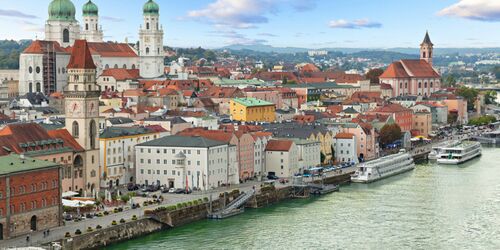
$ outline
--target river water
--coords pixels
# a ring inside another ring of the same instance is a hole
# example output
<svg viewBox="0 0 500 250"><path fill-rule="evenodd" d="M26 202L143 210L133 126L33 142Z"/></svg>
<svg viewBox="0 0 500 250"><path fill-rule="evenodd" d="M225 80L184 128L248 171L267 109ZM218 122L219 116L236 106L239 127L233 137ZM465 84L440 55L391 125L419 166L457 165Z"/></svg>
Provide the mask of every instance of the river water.
<svg viewBox="0 0 500 250"><path fill-rule="evenodd" d="M242 215L221 221L203 221L179 228L154 234L107 248L112 249L297 249L500 249L500 148L484 148L482 156L460 166L440 166L431 164L419 165L414 171L369 184L354 184L343 186L339 192L316 198L290 201L266 208L253 210L249 209Z"/></svg>

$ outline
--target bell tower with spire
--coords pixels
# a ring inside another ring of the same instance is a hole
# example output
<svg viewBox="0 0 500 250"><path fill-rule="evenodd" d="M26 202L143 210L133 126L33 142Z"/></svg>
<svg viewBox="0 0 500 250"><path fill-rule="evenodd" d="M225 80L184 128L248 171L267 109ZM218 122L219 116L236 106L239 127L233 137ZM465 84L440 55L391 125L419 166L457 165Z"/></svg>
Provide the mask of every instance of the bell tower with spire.
<svg viewBox="0 0 500 250"><path fill-rule="evenodd" d="M428 32L427 31L423 41L420 46L420 59L423 60L427 61L431 66L432 67L433 48L433 44L430 39Z"/></svg>
<svg viewBox="0 0 500 250"><path fill-rule="evenodd" d="M62 47L72 46L75 40L80 38L80 26L78 22L75 18L75 7L71 0L53 0L50 4L48 9L49 17L45 25L45 40L58 42Z"/></svg>
<svg viewBox="0 0 500 250"><path fill-rule="evenodd" d="M76 40L73 47L69 64L67 65L68 83L64 91L65 101L65 124L68 131L82 147L84 151L81 156L83 159L85 187L83 189L87 196L94 196L99 189L99 166L100 162L99 157L99 135L98 131L99 121L99 107L100 87L96 83L96 67L94 63L86 40Z"/></svg>

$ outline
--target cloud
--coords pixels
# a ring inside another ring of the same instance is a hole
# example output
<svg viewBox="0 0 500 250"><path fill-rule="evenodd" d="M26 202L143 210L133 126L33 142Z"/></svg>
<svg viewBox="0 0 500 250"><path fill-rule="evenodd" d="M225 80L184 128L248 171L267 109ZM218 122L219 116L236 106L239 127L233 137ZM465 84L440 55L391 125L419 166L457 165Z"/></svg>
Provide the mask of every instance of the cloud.
<svg viewBox="0 0 500 250"><path fill-rule="evenodd" d="M226 28L245 29L254 28L258 25L270 22L268 16L277 14L283 7L291 7L296 11L305 11L313 9L316 5L316 0L215 0L202 9L192 10L187 13L187 18L211 23L217 28Z"/></svg>
<svg viewBox="0 0 500 250"><path fill-rule="evenodd" d="M233 30L228 30L230 31L213 31L209 32L211 35L226 38L225 43L231 45L259 45L267 43L268 41L264 39L255 39L247 37L247 36Z"/></svg>
<svg viewBox="0 0 500 250"><path fill-rule="evenodd" d="M30 19L34 19L38 18L37 16L24 13L16 10L12 10L0 9L0 16L11 17L21 18Z"/></svg>
<svg viewBox="0 0 500 250"><path fill-rule="evenodd" d="M443 16L449 16L469 19L482 21L499 22L500 20L500 0L459 0L459 2L450 6L445 8L438 12L438 15Z"/></svg>
<svg viewBox="0 0 500 250"><path fill-rule="evenodd" d="M100 16L101 19L106 20L113 22L121 22L125 21L125 19L117 17L105 16Z"/></svg>
<svg viewBox="0 0 500 250"><path fill-rule="evenodd" d="M260 33L256 34L259 36L274 37L279 37L276 35L271 33L267 33L263 32L265 33Z"/></svg>
<svg viewBox="0 0 500 250"><path fill-rule="evenodd" d="M378 28L382 27L382 24L377 22L370 21L367 19L359 19L351 21L340 19L338 20L333 20L329 22L329 27L332 28L356 29L365 28Z"/></svg>

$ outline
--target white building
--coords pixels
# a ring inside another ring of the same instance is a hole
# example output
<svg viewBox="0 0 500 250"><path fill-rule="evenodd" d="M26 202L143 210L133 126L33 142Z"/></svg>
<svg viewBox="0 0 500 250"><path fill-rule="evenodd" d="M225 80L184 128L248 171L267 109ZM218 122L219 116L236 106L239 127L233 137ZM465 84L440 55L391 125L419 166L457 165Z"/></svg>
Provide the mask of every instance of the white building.
<svg viewBox="0 0 500 250"><path fill-rule="evenodd" d="M45 39L48 41L54 41L63 47L68 47L74 44L75 40L80 39L80 26L78 22L75 18L76 11L73 3L69 0L53 0L49 6L49 17L45 25Z"/></svg>
<svg viewBox="0 0 500 250"><path fill-rule="evenodd" d="M290 140L270 140L267 144L265 151L266 153L266 168L267 174L273 173L279 177L288 178L300 172L299 164L298 159L299 161L298 149L294 142Z"/></svg>
<svg viewBox="0 0 500 250"><path fill-rule="evenodd" d="M237 183L237 167L234 163L236 160L236 146L230 146L225 142L206 139L202 137L178 136L167 136L159 139L140 144L136 146L136 169L137 183L149 185L156 184L165 185L170 188L198 188L204 190L215 188L227 183ZM236 178L229 178L236 173Z"/></svg>
<svg viewBox="0 0 500 250"><path fill-rule="evenodd" d="M337 133L333 140L333 144L334 150L335 160L337 163L352 162L358 163L357 153L356 136L351 133Z"/></svg>
<svg viewBox="0 0 500 250"><path fill-rule="evenodd" d="M159 6L153 0L149 0L143 7L143 14L144 22L139 31L139 36L140 44L139 42L140 68L141 76L148 78L153 78L165 75L164 74L164 66L163 29L159 22L160 21L159 14Z"/></svg>
<svg viewBox="0 0 500 250"><path fill-rule="evenodd" d="M294 142L297 147L298 151L298 161L300 170L308 169L308 168L320 166L321 162L321 143L318 141L299 139L292 138L291 140Z"/></svg>
<svg viewBox="0 0 500 250"><path fill-rule="evenodd" d="M265 158L266 154L265 150L268 142L272 138L272 134L268 132L257 132L251 134L255 142L254 143L254 173L258 178L263 177L267 175L266 168L265 170L266 165Z"/></svg>

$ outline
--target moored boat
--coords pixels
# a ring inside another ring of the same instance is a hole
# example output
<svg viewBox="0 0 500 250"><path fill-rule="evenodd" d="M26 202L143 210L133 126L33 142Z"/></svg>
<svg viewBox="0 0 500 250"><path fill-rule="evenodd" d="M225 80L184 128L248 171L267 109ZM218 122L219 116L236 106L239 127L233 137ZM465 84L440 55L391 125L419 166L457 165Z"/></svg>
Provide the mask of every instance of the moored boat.
<svg viewBox="0 0 500 250"><path fill-rule="evenodd" d="M415 165L412 157L409 153L402 149L398 154L390 155L368 162L359 165L357 170L351 177L351 182L367 183L376 181L385 178L409 171L415 168Z"/></svg>
<svg viewBox="0 0 500 250"><path fill-rule="evenodd" d="M440 164L446 164L455 165L463 163L476 157L481 155L482 149L480 142L469 141L463 141L456 145L449 146L441 148L440 152L438 155L437 162Z"/></svg>

